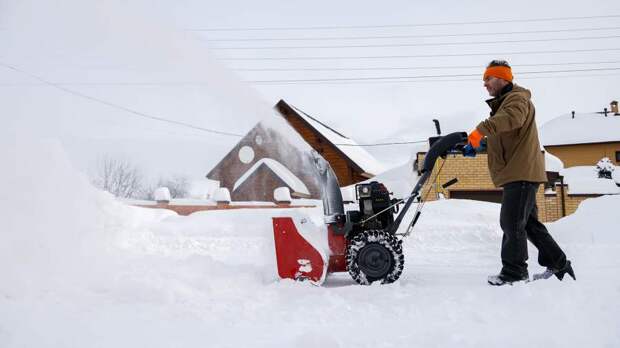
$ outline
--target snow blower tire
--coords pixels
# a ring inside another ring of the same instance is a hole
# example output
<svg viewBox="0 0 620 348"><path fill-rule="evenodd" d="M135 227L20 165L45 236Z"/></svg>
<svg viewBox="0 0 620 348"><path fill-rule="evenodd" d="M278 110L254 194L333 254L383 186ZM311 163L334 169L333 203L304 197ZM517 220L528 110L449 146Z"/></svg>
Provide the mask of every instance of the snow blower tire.
<svg viewBox="0 0 620 348"><path fill-rule="evenodd" d="M368 230L360 233L353 237L347 248L346 260L348 272L357 283L363 285L369 285L376 281L381 281L381 284L387 284L396 281L402 273L404 265L404 256L402 250L402 241L398 240L394 235L382 230Z"/></svg>

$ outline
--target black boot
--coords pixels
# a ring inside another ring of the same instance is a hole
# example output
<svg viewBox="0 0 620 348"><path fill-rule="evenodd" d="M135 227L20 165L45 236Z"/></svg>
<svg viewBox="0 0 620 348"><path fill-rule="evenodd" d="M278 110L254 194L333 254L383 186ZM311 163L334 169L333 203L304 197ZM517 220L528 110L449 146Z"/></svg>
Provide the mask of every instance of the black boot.
<svg viewBox="0 0 620 348"><path fill-rule="evenodd" d="M542 273L536 274L533 276L533 280L547 279L554 275L561 281L567 272L575 281L576 279L575 274L570 261L568 259L566 263L560 270L556 269L548 268Z"/></svg>

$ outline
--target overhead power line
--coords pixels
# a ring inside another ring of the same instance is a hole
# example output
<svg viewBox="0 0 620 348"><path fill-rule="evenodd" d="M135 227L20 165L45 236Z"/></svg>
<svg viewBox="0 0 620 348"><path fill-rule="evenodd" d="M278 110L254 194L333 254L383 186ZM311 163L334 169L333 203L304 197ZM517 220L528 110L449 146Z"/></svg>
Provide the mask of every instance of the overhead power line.
<svg viewBox="0 0 620 348"><path fill-rule="evenodd" d="M461 25L488 24L513 23L541 22L560 21L595 19L608 19L620 17L619 13L610 15L581 16L561 17L552 17L542 18L520 19L484 20L476 21L454 22L421 23L401 24L369 25L344 25L322 26L301 26L279 27L236 27L207 28L187 29L191 31L252 31L305 30L321 30L344 29L365 29L388 28L428 27L440 26Z"/></svg>
<svg viewBox="0 0 620 348"><path fill-rule="evenodd" d="M293 79L271 80L262 80L244 81L251 83L275 83L308 82L320 82L343 81L352 81L401 80L428 79L446 78L467 77L480 77L482 74L444 74L442 75L428 75L406 76L393 76L371 77L334 78L316 79ZM562 73L583 72L606 71L615 71L620 70L620 67L614 67L610 68L601 68L583 69L561 70L533 71L519 72L519 75L539 74Z"/></svg>
<svg viewBox="0 0 620 348"><path fill-rule="evenodd" d="M129 108L116 104L75 91L49 81L11 65L0 62L0 65L12 70L29 76L41 82L46 85L50 86L76 96L126 112L137 117L148 119L184 127L215 134L227 136L242 137L243 135L234 133L216 130L193 125L188 123L168 119L156 116L154 116Z"/></svg>
<svg viewBox="0 0 620 348"><path fill-rule="evenodd" d="M442 84L456 82L481 82L481 78L470 77L468 78L425 79L407 80L386 80L358 81L338 81L316 82L298 82L263 84L261 86L319 86L356 85L363 84L392 85L424 83L424 84L431 83L440 83ZM550 79L556 80L565 79L603 77L607 78L620 76L620 73L604 73L604 74L593 72L586 75L545 75L543 74L519 77L519 81L531 80Z"/></svg>
<svg viewBox="0 0 620 348"><path fill-rule="evenodd" d="M284 82L327 82L343 80L368 80L411 79L428 79L466 77L480 77L480 73L472 74L457 74L435 75L400 76L364 77L342 78L309 79L305 80L292 79L290 80L246 80L245 82L253 83ZM59 86L147 86L156 86L160 87L169 86L199 86L208 84L209 83L196 82L126 82L121 81L117 82L57 82L52 84L56 87ZM482 69L481 65L473 65L469 66L428 66L408 67L364 68L304 69L281 69L282 71L313 70L323 71L340 70L348 71L365 70L392 70L396 69L400 70L409 69L440 69L469 68ZM618 68L613 67L609 68L591 68L563 70L548 70L523 72L519 72L518 75L582 72L617 70ZM620 63L620 61L600 61L596 62L579 62L536 64L515 64L512 68L526 66L556 66L571 65ZM40 82L38 83L0 83L0 86L33 86L49 84ZM275 69L261 69L259 70L271 71ZM465 81L471 81L471 79L465 79Z"/></svg>
<svg viewBox="0 0 620 348"><path fill-rule="evenodd" d="M531 42L543 42L566 41L592 40L605 39L616 39L620 38L620 35L611 35L607 36L596 36L584 37L562 38L528 39L506 40L480 41L451 42L429 43L399 43L377 44L336 45L306 46L260 46L238 47L216 47L211 49L220 50L258 50L281 49L332 49L355 48L376 48L399 47L413 47L436 46L450 46L467 45L490 44L522 43Z"/></svg>
<svg viewBox="0 0 620 348"><path fill-rule="evenodd" d="M501 56L510 55L533 54L544 54L567 53L592 52L617 51L620 50L620 48L595 48L593 49L581 49L559 50L537 51L524 51L502 52L467 53L449 54L436 54L414 55L387 55L365 56L317 56L295 57L240 57L222 58L226 61L275 61L279 60L283 61L306 60L333 60L356 59L387 59L410 58L425 58L448 57L477 56Z"/></svg>
<svg viewBox="0 0 620 348"><path fill-rule="evenodd" d="M439 69L443 70L450 69L480 69L482 65L472 65L454 66L447 65L443 66L412 66L368 67L338 68L340 67L332 68L235 68L231 70L238 71L263 72L281 72L304 71L372 71L395 70L430 70ZM608 64L620 63L620 61L616 60L614 61L601 61L579 62L553 63L516 64L513 64L512 67L533 66L553 66L576 65Z"/></svg>
<svg viewBox="0 0 620 348"><path fill-rule="evenodd" d="M481 36L515 35L518 34L532 34L555 33L574 32L615 30L620 29L620 27L597 27L595 28L584 28L564 29L542 30L518 31L510 31L463 33L441 34L398 35L388 35L344 36L333 36L311 37L281 37L277 38L273 37L261 38L229 38L207 39L208 42L241 42L264 41L315 41L338 40L368 40L391 39L427 38L458 37Z"/></svg>

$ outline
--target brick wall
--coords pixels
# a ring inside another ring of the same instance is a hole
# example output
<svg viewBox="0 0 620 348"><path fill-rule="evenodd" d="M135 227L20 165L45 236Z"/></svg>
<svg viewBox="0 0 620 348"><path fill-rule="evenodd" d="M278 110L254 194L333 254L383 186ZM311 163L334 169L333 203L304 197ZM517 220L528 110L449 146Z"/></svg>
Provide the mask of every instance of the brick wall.
<svg viewBox="0 0 620 348"><path fill-rule="evenodd" d="M422 192L427 201L436 200L441 192L445 197L450 198L450 191L463 190L485 190L494 191L498 190L491 181L487 163L487 154L480 154L474 158L466 157L459 155L448 155L445 160L440 158L437 161L430 178L424 186ZM454 178L458 178L458 182L446 189L442 189L441 185L449 181ZM418 153L417 157L420 168L421 167L426 153ZM437 176L440 167L442 167L440 174Z"/></svg>

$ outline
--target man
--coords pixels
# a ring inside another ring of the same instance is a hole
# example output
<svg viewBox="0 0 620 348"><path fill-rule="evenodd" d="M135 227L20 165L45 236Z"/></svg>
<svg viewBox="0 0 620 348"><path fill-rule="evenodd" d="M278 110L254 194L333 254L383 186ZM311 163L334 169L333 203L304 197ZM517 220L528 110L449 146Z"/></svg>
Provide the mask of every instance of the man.
<svg viewBox="0 0 620 348"><path fill-rule="evenodd" d="M529 280L527 265L527 239L539 250L538 263L548 269L543 273L534 275L534 279L545 279L554 275L561 280L567 272L575 280L574 272L564 253L537 217L536 193L539 185L547 180L545 170L544 157L541 151L535 120L535 111L530 91L512 83L513 77L510 65L504 60L494 60L488 66L484 74L484 86L493 98L486 101L491 108L490 117L478 124L468 137L469 146L479 150L485 145L483 137L486 137L488 164L494 186L503 188L500 222L503 233L501 253L502 267L500 274L487 277L490 285L502 285Z"/></svg>

